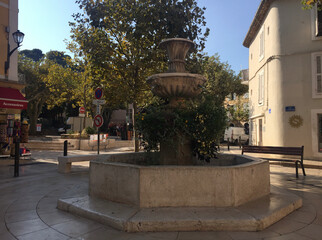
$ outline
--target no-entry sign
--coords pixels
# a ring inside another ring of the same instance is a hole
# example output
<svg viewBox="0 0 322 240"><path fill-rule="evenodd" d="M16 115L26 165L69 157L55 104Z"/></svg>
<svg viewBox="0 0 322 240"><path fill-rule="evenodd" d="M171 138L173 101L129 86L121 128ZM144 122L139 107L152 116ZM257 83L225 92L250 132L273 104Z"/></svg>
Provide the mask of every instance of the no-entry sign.
<svg viewBox="0 0 322 240"><path fill-rule="evenodd" d="M95 116L94 119L94 123L95 127L99 128L100 127L103 125L104 121L102 115L99 114Z"/></svg>
<svg viewBox="0 0 322 240"><path fill-rule="evenodd" d="M81 114L85 114L85 108L84 107L80 107L79 110L80 115Z"/></svg>

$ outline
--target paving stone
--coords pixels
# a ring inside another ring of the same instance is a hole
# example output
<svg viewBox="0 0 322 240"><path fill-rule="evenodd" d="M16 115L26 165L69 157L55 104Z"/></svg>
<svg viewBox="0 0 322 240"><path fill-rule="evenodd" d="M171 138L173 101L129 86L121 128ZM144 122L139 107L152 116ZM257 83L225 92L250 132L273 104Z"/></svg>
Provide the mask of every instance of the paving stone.
<svg viewBox="0 0 322 240"><path fill-rule="evenodd" d="M322 227L320 225L312 224L311 224L296 232L297 234L302 235L309 238L316 240L321 240L322 234Z"/></svg>
<svg viewBox="0 0 322 240"><path fill-rule="evenodd" d="M307 177L300 176L298 180L294 176L294 168L275 166L271 166L271 184L287 190L291 190L295 194L303 197L303 207L265 230L258 232L179 232L135 233L122 232L56 209L56 199L63 197L79 197L87 194L88 186L88 173L83 171L65 175L57 173L56 157L63 152L50 152L51 158L48 163L24 167L19 178L13 178L13 168L0 166L0 214L2 223L0 219L0 239L8 240L19 239L93 239L98 240L102 239L125 240L144 239L159 240L183 240L234 239L239 240L243 239L248 240L257 239L294 240L321 239L322 233L322 191L321 184L322 170L307 169ZM40 160L47 161L48 151L43 151L38 154ZM315 214L316 218L311 222Z"/></svg>
<svg viewBox="0 0 322 240"><path fill-rule="evenodd" d="M47 228L48 226L45 224L39 219L32 219L34 220L29 220L12 223L7 224L7 226L9 230L13 235L18 236L37 231Z"/></svg>
<svg viewBox="0 0 322 240"><path fill-rule="evenodd" d="M70 239L70 237L60 233L50 228L45 228L47 229L44 229L20 236L17 238L20 240L45 240L43 239L50 240L65 240Z"/></svg>

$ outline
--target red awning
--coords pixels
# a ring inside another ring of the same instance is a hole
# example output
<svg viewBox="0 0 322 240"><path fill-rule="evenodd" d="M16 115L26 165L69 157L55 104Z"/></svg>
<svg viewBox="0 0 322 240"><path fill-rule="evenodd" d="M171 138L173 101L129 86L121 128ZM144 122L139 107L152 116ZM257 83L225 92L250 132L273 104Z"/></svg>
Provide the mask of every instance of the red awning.
<svg viewBox="0 0 322 240"><path fill-rule="evenodd" d="M0 87L0 108L20 109L27 109L27 106L28 102L20 92L18 89L2 87Z"/></svg>

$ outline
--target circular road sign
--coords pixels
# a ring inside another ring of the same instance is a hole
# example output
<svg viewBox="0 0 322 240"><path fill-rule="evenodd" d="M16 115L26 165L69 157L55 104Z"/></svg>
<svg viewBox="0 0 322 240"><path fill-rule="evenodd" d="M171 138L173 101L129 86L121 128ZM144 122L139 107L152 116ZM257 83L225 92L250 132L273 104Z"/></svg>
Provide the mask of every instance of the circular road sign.
<svg viewBox="0 0 322 240"><path fill-rule="evenodd" d="M85 108L84 107L80 107L79 110L80 115L81 114L85 114Z"/></svg>
<svg viewBox="0 0 322 240"><path fill-rule="evenodd" d="M104 121L102 115L99 114L95 116L94 119L94 125L98 128L102 126Z"/></svg>
<svg viewBox="0 0 322 240"><path fill-rule="evenodd" d="M97 88L95 91L95 98L97 99L101 99L103 95L103 92L101 88Z"/></svg>

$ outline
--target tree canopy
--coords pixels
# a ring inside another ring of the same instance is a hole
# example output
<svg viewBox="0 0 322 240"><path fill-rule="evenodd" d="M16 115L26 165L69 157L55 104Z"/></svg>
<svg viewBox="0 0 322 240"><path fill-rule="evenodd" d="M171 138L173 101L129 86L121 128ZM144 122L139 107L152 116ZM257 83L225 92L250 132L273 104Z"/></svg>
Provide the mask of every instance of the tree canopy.
<svg viewBox="0 0 322 240"><path fill-rule="evenodd" d="M19 54L31 59L36 62L41 60L44 56L43 52L39 49L34 49L30 50L23 50L19 52Z"/></svg>
<svg viewBox="0 0 322 240"><path fill-rule="evenodd" d="M19 53L18 72L24 74L26 83L26 97L29 102L27 112L27 114L30 120L30 130L31 134L35 134L37 120L45 103L48 109L52 109L56 107L66 106L75 103L80 106L84 106L84 102L88 101L90 91L85 89L87 84L83 69L79 65L72 61L70 57L62 52L56 51L50 51L44 55L41 50L37 49L25 50ZM90 110L90 104L87 109Z"/></svg>
<svg viewBox="0 0 322 240"><path fill-rule="evenodd" d="M302 0L301 2L304 8L306 9L310 9L317 4L320 5L322 4L322 1L320 0Z"/></svg>
<svg viewBox="0 0 322 240"><path fill-rule="evenodd" d="M27 114L30 120L30 130L31 134L36 134L36 127L37 119L41 112L43 105L46 101L49 92L43 79L47 72L46 66L41 64L41 60L37 60L37 57L33 58L29 58L24 55L19 55L18 69L19 73L24 74L26 85L25 91L26 93L26 98L29 102L28 105ZM41 52L39 56L43 53Z"/></svg>
<svg viewBox="0 0 322 240"><path fill-rule="evenodd" d="M205 76L207 80L204 86L203 93L212 97L217 103L222 104L227 96L235 94L238 96L240 96L248 92L248 86L241 84L241 76L235 74L228 63L224 63L220 61L220 57L217 53L213 56L208 56L206 55L198 59L194 64L194 68L201 74Z"/></svg>
<svg viewBox="0 0 322 240"><path fill-rule="evenodd" d="M122 1L114 0L109 1L91 0L77 0L77 2L84 13L74 15L75 22L71 23L72 31L72 38L77 44L77 52L85 58L89 66L90 71L98 86L102 86L105 91L105 95L113 95L115 99L122 99L127 103L133 103L135 113L139 104L146 102L147 98L151 97L150 89L146 82L146 78L151 74L164 71L165 67L165 53L158 48L159 43L164 39L175 37L187 38L197 43L196 51L204 48L206 39L209 33L209 29L205 28L206 24L204 16L204 8L200 8L195 0L180 1L176 0L126 0Z"/></svg>

